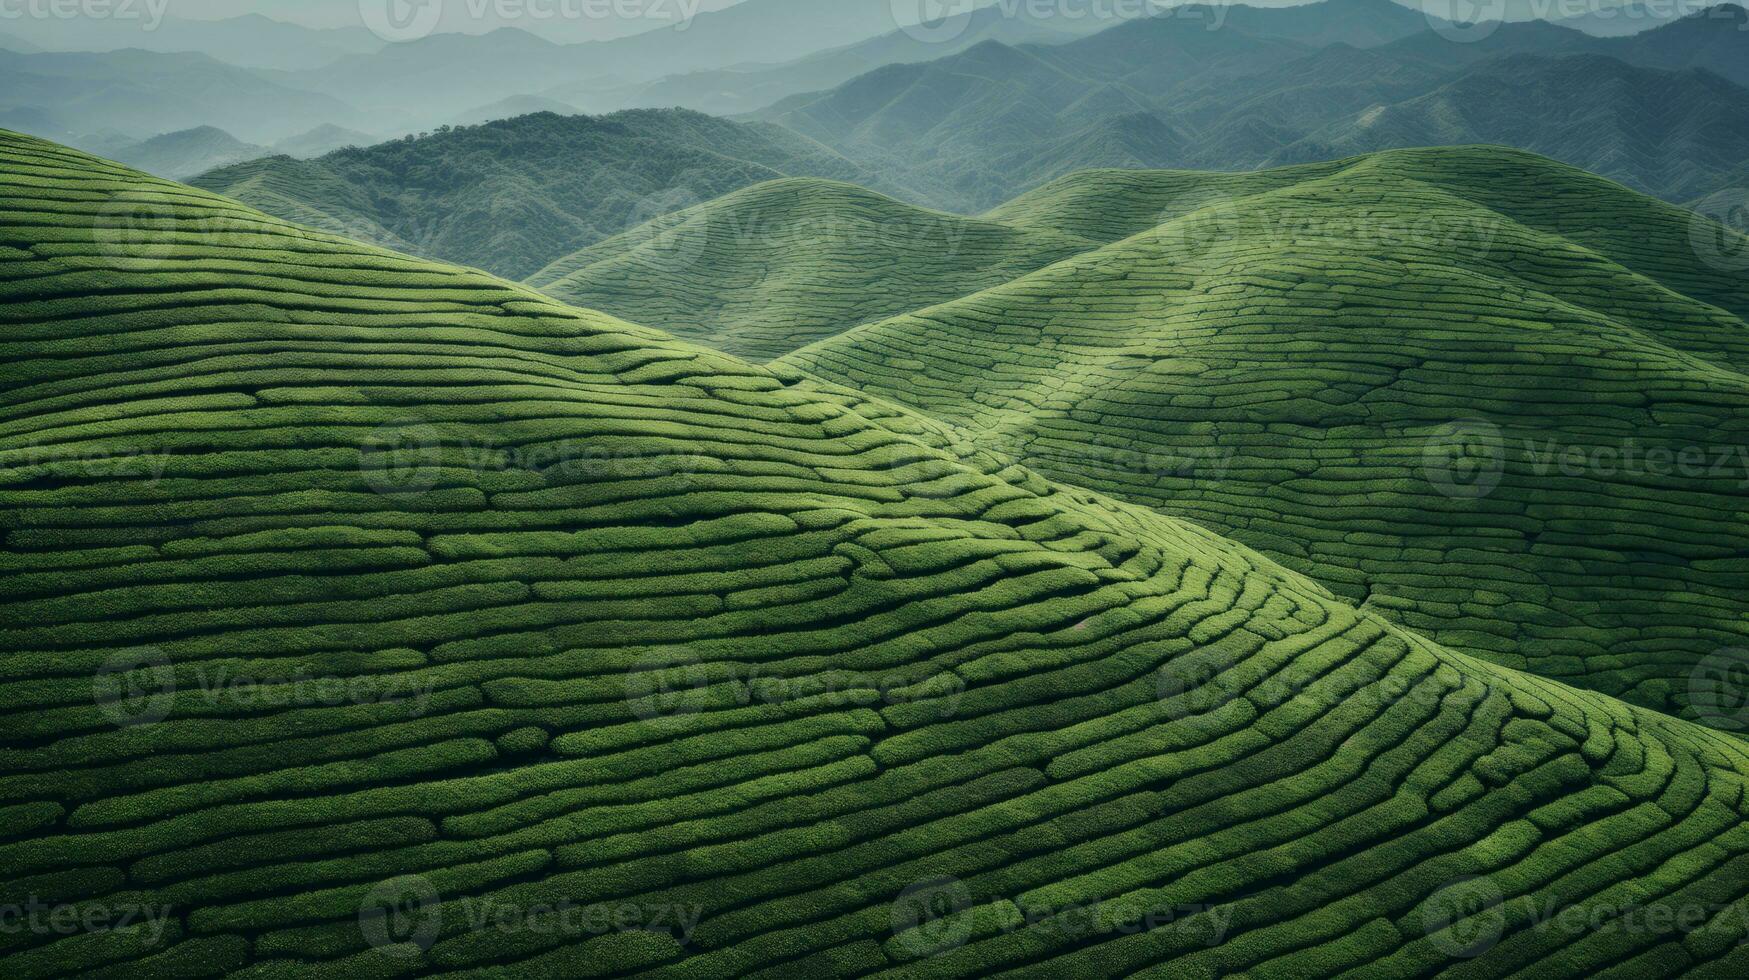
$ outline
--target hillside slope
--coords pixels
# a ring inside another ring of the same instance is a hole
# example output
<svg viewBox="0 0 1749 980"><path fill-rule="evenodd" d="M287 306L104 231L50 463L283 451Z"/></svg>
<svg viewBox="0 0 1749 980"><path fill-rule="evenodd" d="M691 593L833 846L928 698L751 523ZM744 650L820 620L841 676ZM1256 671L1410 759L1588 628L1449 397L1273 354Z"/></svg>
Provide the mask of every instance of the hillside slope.
<svg viewBox="0 0 1749 980"><path fill-rule="evenodd" d="M601 117L536 114L360 148L347 148L309 162L280 157L213 171L191 182L285 218L425 256L478 267L519 280L564 256L637 224L755 183L786 176L816 176L879 183L854 164L788 131L762 124L741 124L680 110L637 110Z"/></svg>
<svg viewBox="0 0 1749 980"><path fill-rule="evenodd" d="M1129 219L1167 222L987 292L845 333L779 362L968 428L971 438L1062 480L1119 494L1222 531L1451 646L1673 712L1689 710L1691 672L1717 650L1749 646L1749 335L1749 285L1727 260L1709 266L1700 218L1527 153L1483 148L1388 152L1339 164L1244 176L1098 174L1068 179L994 213L992 218L1092 237L1102 230L1083 216L1092 203L1124 215L1103 230L1126 232ZM1446 460L1441 452L1470 449L1482 458Z"/></svg>
<svg viewBox="0 0 1749 980"><path fill-rule="evenodd" d="M1094 246L1094 242L1048 229L1028 230L916 208L849 184L796 177L762 184L651 222L558 261L525 282L564 301L650 326L761 363L855 326L995 286Z"/></svg>
<svg viewBox="0 0 1749 980"><path fill-rule="evenodd" d="M1740 974L1749 894L1749 754L1741 740L1442 650L1209 533L953 449L940 428L483 277L327 237L34 140L0 136L0 528L4 528L0 879L65 922L133 903L158 910L157 928L0 933L0 963L10 977L116 974L391 975L478 969L500 976L994 976L1425 974L1442 969L1564 977Z"/></svg>

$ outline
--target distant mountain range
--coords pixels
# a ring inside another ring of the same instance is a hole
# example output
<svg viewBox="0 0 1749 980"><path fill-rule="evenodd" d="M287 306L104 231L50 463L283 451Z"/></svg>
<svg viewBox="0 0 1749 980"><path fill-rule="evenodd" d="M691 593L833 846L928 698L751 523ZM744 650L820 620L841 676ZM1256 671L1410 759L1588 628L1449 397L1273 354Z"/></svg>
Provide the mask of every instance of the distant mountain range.
<svg viewBox="0 0 1749 980"><path fill-rule="evenodd" d="M164 134L137 142L91 139L91 150L145 172L174 180L186 180L211 170L261 158L278 155L301 159L317 157L348 146L365 146L379 141L368 134L331 125L324 125L267 146L247 143L216 127L201 127Z"/></svg>
<svg viewBox="0 0 1749 980"><path fill-rule="evenodd" d="M824 51L781 65L745 65L673 75L639 84L609 88L588 84L573 85L548 92L593 113L629 108L678 106L716 114L737 114L759 109L792 95L831 88L867 72L888 65L932 61L991 39L1008 44L1065 42L1115 25L1111 18L1086 17L1075 19L1033 16L1024 4L1010 17L1003 8L988 7L972 12L937 38L914 31L897 30L854 44Z"/></svg>
<svg viewBox="0 0 1749 980"><path fill-rule="evenodd" d="M192 180L194 184L311 225L413 253L483 268L514 280L533 274L553 261L628 228L752 184L786 176L816 176L883 186L880 176L784 128L760 123L739 123L684 110L634 110L603 117L538 114L336 152L309 162L279 156L219 169Z"/></svg>
<svg viewBox="0 0 1749 980"><path fill-rule="evenodd" d="M226 64L204 54L154 52L134 49L100 53L0 53L0 125L12 126L8 119L30 116L40 128L25 131L77 144L81 135L113 130L139 138L205 126L218 127L247 142L269 143L328 124L369 130L370 124L347 101L278 82L265 73Z"/></svg>
<svg viewBox="0 0 1749 980"><path fill-rule="evenodd" d="M253 68L291 70L318 68L348 54L362 54L382 50L388 43L362 26L331 29L315 29L254 14L211 20L174 16L175 4L170 4L170 13L155 23L147 19L146 4L137 1L126 8L136 16L23 17L3 21L7 31L33 50L63 52L108 52L132 49L163 53L203 53L234 65ZM13 47L5 38L0 38L0 48ZM118 0L112 6L118 11L124 8Z"/></svg>
<svg viewBox="0 0 1749 980"><path fill-rule="evenodd" d="M1507 24L1479 43L1459 44L1428 28L1428 18L1386 0L1331 0L1295 9L1228 9L1222 29L1210 32L1194 7L1050 47L982 42L967 51L925 64L887 66L822 93L794 96L754 115L801 132L919 189L937 206L974 212L1063 174L1090 167L1165 167L1242 169L1396 146L1495 143L1524 147L1579 165L1673 201L1711 192L1747 161L1749 38L1742 7L1721 7L1632 37L1603 39L1543 23Z"/></svg>

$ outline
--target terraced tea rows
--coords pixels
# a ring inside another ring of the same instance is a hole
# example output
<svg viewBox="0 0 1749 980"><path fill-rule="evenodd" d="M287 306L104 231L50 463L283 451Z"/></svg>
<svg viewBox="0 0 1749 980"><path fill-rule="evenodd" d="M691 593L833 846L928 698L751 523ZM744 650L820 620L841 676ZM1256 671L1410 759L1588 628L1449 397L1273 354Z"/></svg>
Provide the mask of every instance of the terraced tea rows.
<svg viewBox="0 0 1749 980"><path fill-rule="evenodd" d="M781 363L966 427L975 440L1059 478L1192 518L1317 578L1344 596L1456 648L1671 712L1686 711L1696 665L1719 650L1749 648L1749 288L1737 259L1749 243L1720 237L1692 215L1543 159L1503 149L1397 151L1325 166L1243 177L1096 173L1072 177L992 213L998 221L1092 237L1131 232L1134 236L977 295L858 329L787 356Z"/></svg>
<svg viewBox="0 0 1749 980"><path fill-rule="evenodd" d="M556 262L525 282L559 299L661 329L761 363L861 324L983 290L1096 246L1096 242L1048 229L1024 229L917 208L849 184L805 178L767 182L653 221Z"/></svg>
<svg viewBox="0 0 1749 980"><path fill-rule="evenodd" d="M334 239L38 141L0 134L0 707L0 903L46 925L0 932L0 967L8 977L149 975L366 976L464 971L489 976L1253 976L1474 974L1731 976L1749 966L1749 749L1731 736L1446 651L1205 530L1088 492L1061 488L899 408L742 363L491 279Z"/></svg>

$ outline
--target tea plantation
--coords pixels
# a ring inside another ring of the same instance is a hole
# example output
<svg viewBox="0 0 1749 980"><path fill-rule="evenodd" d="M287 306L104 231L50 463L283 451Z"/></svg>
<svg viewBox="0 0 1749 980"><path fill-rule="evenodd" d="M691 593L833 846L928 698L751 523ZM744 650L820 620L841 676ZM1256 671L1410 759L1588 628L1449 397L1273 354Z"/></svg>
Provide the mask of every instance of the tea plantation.
<svg viewBox="0 0 1749 980"><path fill-rule="evenodd" d="M1741 738L1448 650L1196 525L1048 480L911 411L785 370L773 372L494 279L348 242L43 142L0 132L0 908L43 912L42 927L0 929L4 976L972 977L1213 976L1741 976L1749 964L1749 747ZM1629 369L1649 405L1681 364L1692 387L1669 424L1696 425L1729 402L1731 356L1693 304L1574 248L1525 275L1585 267L1595 283L1671 314L1665 327L1631 302L1614 318L1541 297L1535 311L1598 330L1597 377ZM968 393L1021 370L1086 383L1104 405L1126 397L1101 358L1074 374L1034 353L955 380ZM1385 283L1418 284L1367 264L1308 298L1306 321L1337 320ZM1219 340L1255 337L1244 308L1205 328L1177 327L1220 385ZM1224 272L1271 310L1300 261ZM1284 349L1359 350L1273 316ZM1102 285L1145 268L1115 260L1165 247L1146 237L1106 254ZM1662 499L1643 519L1680 530L1700 491ZM1526 371L1505 346L1481 376L1514 381ZM1155 296L1189 280L1194 267L1153 271ZM1551 350L1576 328L1518 326ZM944 354L972 349L941 312ZM1139 361L1159 331L1125 326ZM1402 367L1405 391L1437 376ZM1093 308L1063 323L1113 323ZM1167 390L1189 373L1152 370Z"/></svg>
<svg viewBox="0 0 1749 980"><path fill-rule="evenodd" d="M914 207L850 184L807 178L793 178L759 184L673 215L664 216L560 260L524 282L557 298L664 330L750 360L767 361L850 328L1004 283L1102 243L1048 228L1018 228Z"/></svg>
<svg viewBox="0 0 1749 980"><path fill-rule="evenodd" d="M1535 155L1491 147L1387 152L1332 164L1248 175L1094 172L1064 178L987 216L1009 225L1114 242L996 288L853 330L790 354L779 363L966 428L969 438L1056 479L1114 494L1205 525L1317 579L1342 597L1461 651L1691 718L1690 691L1696 666L1720 650L1749 648L1749 239L1676 208Z"/></svg>

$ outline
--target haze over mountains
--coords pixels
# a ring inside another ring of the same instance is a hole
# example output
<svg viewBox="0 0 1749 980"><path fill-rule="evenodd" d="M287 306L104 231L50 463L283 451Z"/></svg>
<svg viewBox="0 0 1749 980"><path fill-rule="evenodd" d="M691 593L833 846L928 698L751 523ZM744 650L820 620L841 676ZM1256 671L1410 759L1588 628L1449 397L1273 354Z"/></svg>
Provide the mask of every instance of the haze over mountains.
<svg viewBox="0 0 1749 980"><path fill-rule="evenodd" d="M1334 0L1302 9L1231 11L1220 30L1207 30L1216 12L1193 7L1049 48L985 43L961 54L925 64L884 68L822 94L795 96L759 114L860 159L875 161L931 194L931 204L978 211L1061 174L1096 166L1246 169L1367 149L1430 144L1500 143L1534 149L1672 200L1693 199L1742 163L1743 111L1749 91L1688 69L1731 65L1730 76L1749 74L1749 15L1734 7L1727 18L1703 14L1630 39L1599 39L1544 24L1506 25L1483 42L1459 45L1427 29L1426 19L1387 0ZM1592 53L1672 73L1629 73L1626 66L1562 65L1561 57ZM1704 145L1694 173L1670 164L1669 143ZM1596 66L1613 82L1575 86L1573 76ZM1535 104L1542 119L1526 119L1499 106L1512 101ZM1544 60L1495 63L1497 55L1539 53Z"/></svg>

